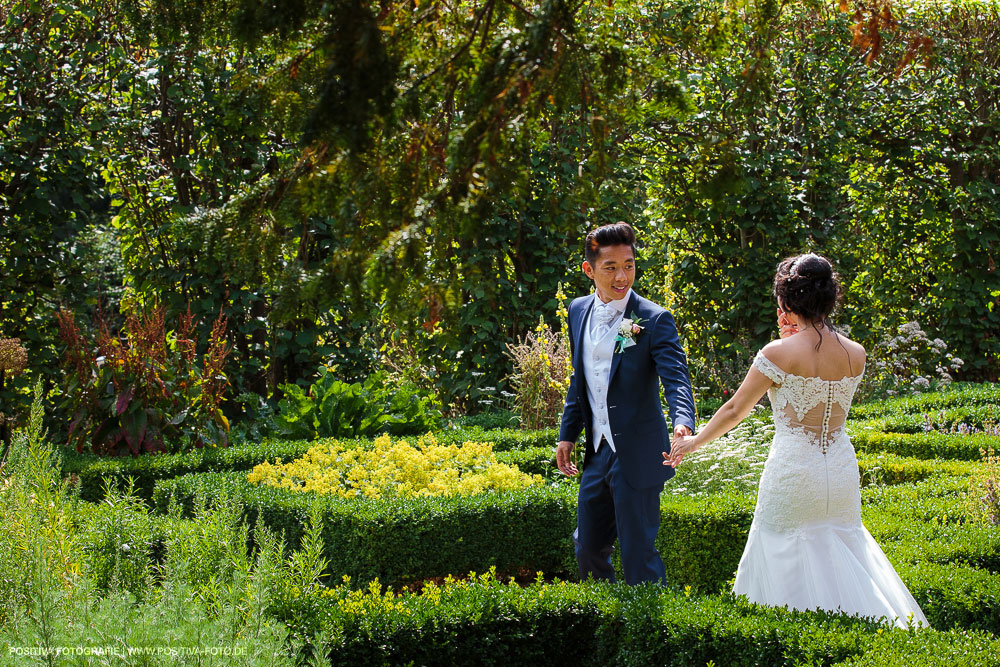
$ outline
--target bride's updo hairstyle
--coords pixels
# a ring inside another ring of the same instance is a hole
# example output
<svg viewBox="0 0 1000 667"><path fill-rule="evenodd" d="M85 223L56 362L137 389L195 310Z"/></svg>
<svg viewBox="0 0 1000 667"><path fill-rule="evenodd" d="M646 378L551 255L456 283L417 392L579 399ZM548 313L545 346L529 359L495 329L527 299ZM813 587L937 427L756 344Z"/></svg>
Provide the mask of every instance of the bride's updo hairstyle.
<svg viewBox="0 0 1000 667"><path fill-rule="evenodd" d="M779 264L774 281L774 294L781 308L813 322L813 326L818 330L820 326L830 327L828 319L840 301L841 289L839 278L828 259L815 254L809 253L785 259Z"/></svg>

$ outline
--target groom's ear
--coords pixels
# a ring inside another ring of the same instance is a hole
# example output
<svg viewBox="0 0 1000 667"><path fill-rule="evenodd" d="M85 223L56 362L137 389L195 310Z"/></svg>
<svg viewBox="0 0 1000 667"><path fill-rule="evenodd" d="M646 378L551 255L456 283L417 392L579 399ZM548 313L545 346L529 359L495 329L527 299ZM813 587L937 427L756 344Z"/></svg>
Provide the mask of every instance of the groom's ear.
<svg viewBox="0 0 1000 667"><path fill-rule="evenodd" d="M582 264L582 269L585 274L588 278L593 279L594 277L594 270L592 266L589 262L585 260Z"/></svg>

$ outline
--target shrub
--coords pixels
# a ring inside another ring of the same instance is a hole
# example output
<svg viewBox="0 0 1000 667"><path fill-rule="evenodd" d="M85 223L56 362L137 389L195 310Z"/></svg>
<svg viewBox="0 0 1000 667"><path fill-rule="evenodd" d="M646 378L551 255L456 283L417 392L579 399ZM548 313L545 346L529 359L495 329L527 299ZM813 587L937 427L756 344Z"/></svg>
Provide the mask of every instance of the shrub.
<svg viewBox="0 0 1000 667"><path fill-rule="evenodd" d="M963 461L935 460L917 460L883 452L866 453L862 451L857 457L863 485L884 484L900 484L921 481L935 475L970 476L979 468L976 464Z"/></svg>
<svg viewBox="0 0 1000 667"><path fill-rule="evenodd" d="M858 450L870 453L881 452L922 459L977 461L981 458L981 450L985 447L1000 445L1000 437L991 435L957 435L932 432L910 433L887 433L873 429L871 423L849 424L849 432L853 443Z"/></svg>
<svg viewBox="0 0 1000 667"><path fill-rule="evenodd" d="M13 405L12 394L8 393L6 382L8 378L13 378L22 374L27 367L27 353L18 338L5 339L0 337L0 405ZM0 467L6 458L10 443L10 431L16 418L15 414L7 414L0 409L0 442L3 446L3 451L0 457Z"/></svg>
<svg viewBox="0 0 1000 667"><path fill-rule="evenodd" d="M996 665L1000 642L986 633L929 630L899 631L865 619L829 612L798 612L757 606L731 596L696 596L652 586L550 583L536 582L526 587L500 582L490 573L427 585L418 593L388 591L376 583L360 591L343 585L332 589L316 588L292 592L278 616L294 628L321 628L330 641L327 656L332 665L381 664L516 664L641 665L675 664L766 665L834 664L852 660L860 664L879 664L878 657L888 655L890 664L917 667L936 664Z"/></svg>
<svg viewBox="0 0 1000 667"><path fill-rule="evenodd" d="M63 471L74 478L79 485L81 497L86 500L97 501L101 499L104 480L108 480L116 487L120 487L133 477L136 494L147 500L151 498L156 481L194 472L217 472L249 470L259 463L277 458L284 460L298 458L321 441L267 439L258 443L242 443L226 448L205 448L174 454L158 454L154 456L104 458L89 454L80 454L70 451L63 451ZM490 443L502 463L516 464L516 455L508 461L506 452L531 451L546 449L552 451L557 435L556 430L526 431L507 429L488 431L479 428L450 430L435 434L439 444L458 444L469 441ZM341 439L336 441L342 446L371 446L371 441L362 439L347 440ZM530 473L544 475L544 466L539 463ZM564 479L559 475L553 479Z"/></svg>
<svg viewBox="0 0 1000 667"><path fill-rule="evenodd" d="M129 592L138 599L144 599L151 585L150 570L153 561L154 541L154 531L153 522L141 500L133 494L133 487L129 486L121 493L111 486L106 489L105 500L90 513L80 529L80 545L85 558L86 572L97 592L103 594L112 589Z"/></svg>
<svg viewBox="0 0 1000 667"><path fill-rule="evenodd" d="M506 575L541 570L561 576L574 571L571 537L574 525L576 500L574 489L568 485L532 487L517 491L491 492L467 496L433 496L365 498L344 498L291 491L247 482L245 473L211 474L188 475L157 483L153 498L159 511L166 511L173 497L190 513L196 495L208 498L227 497L238 503L248 524L260 523L276 533L283 533L293 549L302 540L304 519L316 504L322 516L323 534L330 575L337 578L345 574L361 581L376 579L395 585L495 566Z"/></svg>
<svg viewBox="0 0 1000 667"><path fill-rule="evenodd" d="M852 428L857 429L863 425L869 429L892 433L923 433L930 432L949 433L961 435L973 435L983 432L994 435L1000 435L996 430L996 407L991 405L981 405L977 406L961 406L929 411L924 413L907 413L892 415L864 422L851 422Z"/></svg>
<svg viewBox="0 0 1000 667"><path fill-rule="evenodd" d="M440 429L441 417L440 405L432 395L405 381L395 385L389 383L387 374L383 372L372 374L364 382L348 383L336 379L325 366L320 366L316 381L306 390L294 383L280 386L284 396L279 403L279 413L276 418L277 431L284 437L310 439L318 437L370 437L380 434L407 435Z"/></svg>
<svg viewBox="0 0 1000 667"><path fill-rule="evenodd" d="M995 573L956 563L941 564L928 562L912 564L900 562L896 567L898 573L910 591L920 602L921 607L932 627L943 629L958 627L973 630L982 630L996 634L1000 629L1000 575Z"/></svg>
<svg viewBox="0 0 1000 667"><path fill-rule="evenodd" d="M551 482L571 484L576 481L562 474L555 465L554 447L536 447L525 449L517 449L499 452L496 456L498 462L516 467L526 474L540 476Z"/></svg>
<svg viewBox="0 0 1000 667"><path fill-rule="evenodd" d="M745 545L753 514L754 498L738 493L719 493L695 500L677 496L663 496L661 500L661 525L656 544L665 561L669 562L668 580L672 585L689 586L700 592L717 592L723 590L733 578Z"/></svg>
<svg viewBox="0 0 1000 667"><path fill-rule="evenodd" d="M918 322L912 321L901 325L897 333L884 336L870 352L864 379L858 391L859 397L890 396L902 393L915 394L944 388L952 382L951 373L960 369L964 362L949 353L947 343L939 338L931 340L921 328Z"/></svg>
<svg viewBox="0 0 1000 667"><path fill-rule="evenodd" d="M559 333L546 326L542 318L534 332L530 332L513 344L507 344L507 354L513 364L513 374L511 380L515 393L515 402L522 426L529 429L536 429L558 426L572 371L572 361L568 337L565 332Z"/></svg>
<svg viewBox="0 0 1000 667"><path fill-rule="evenodd" d="M516 468L498 462L489 443L467 442L461 445L439 445L433 434L417 438L414 447L404 440L393 441L387 436L381 436L374 441L372 448L344 447L335 443L313 447L302 457L286 464L264 462L256 466L247 477L249 481L292 490L336 495L340 497L397 495L403 497L423 495L469 495L485 491L518 489L542 483L542 477L526 475Z"/></svg>
<svg viewBox="0 0 1000 667"><path fill-rule="evenodd" d="M685 457L684 464L677 469L677 475L665 486L664 493L685 497L713 495L721 492L730 494L736 490L751 495L755 493L774 432L774 428L768 410L759 409L749 418L745 420L724 436Z"/></svg>
<svg viewBox="0 0 1000 667"><path fill-rule="evenodd" d="M1000 384L992 383L983 384L965 383L955 383L942 390L924 394L901 396L852 405L850 412L850 420L867 419L896 415L902 413L924 413L930 411L963 406L968 407L984 405L1000 406Z"/></svg>
<svg viewBox="0 0 1000 667"><path fill-rule="evenodd" d="M473 415L463 415L450 419L448 427L462 429L477 427L483 429L494 429L517 428L519 421L519 416L513 411L502 409L496 409L487 412L483 412Z"/></svg>
<svg viewBox="0 0 1000 667"><path fill-rule="evenodd" d="M970 489L969 499L971 504L970 511L970 516L984 521L994 526L1000 525L1000 458L994 448L987 450L982 448L981 453L983 461L982 468L978 470Z"/></svg>
<svg viewBox="0 0 1000 667"><path fill-rule="evenodd" d="M969 478L938 475L916 483L887 486L866 487L862 492L862 512L865 524L893 562L908 562L959 563L1000 572L1000 534L993 526L968 521L968 504L967 495Z"/></svg>
<svg viewBox="0 0 1000 667"><path fill-rule="evenodd" d="M105 319L99 319L96 343L89 342L76 324L72 313L61 311L58 315L61 338L65 346L66 382L64 389L68 411L72 416L69 428L69 442L79 450L105 455L137 454L211 445L227 445L229 423L220 408L228 383L223 370L229 350L225 342L226 318L220 315L213 327L206 352L199 361L193 336L196 324L189 311L180 317L175 332L166 332L164 309L157 308L145 314L129 313L122 334L112 333Z"/></svg>

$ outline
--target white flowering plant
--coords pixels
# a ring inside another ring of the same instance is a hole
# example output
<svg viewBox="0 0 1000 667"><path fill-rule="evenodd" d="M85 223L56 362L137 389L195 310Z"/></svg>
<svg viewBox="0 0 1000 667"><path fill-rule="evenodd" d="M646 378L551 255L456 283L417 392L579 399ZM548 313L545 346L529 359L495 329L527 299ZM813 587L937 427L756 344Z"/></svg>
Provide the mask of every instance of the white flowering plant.
<svg viewBox="0 0 1000 667"><path fill-rule="evenodd" d="M953 382L953 374L961 368L965 361L949 353L947 342L941 339L928 336L917 321L911 321L900 326L896 332L885 335L869 353L865 377L858 394L863 400L898 395L915 394L942 389Z"/></svg>

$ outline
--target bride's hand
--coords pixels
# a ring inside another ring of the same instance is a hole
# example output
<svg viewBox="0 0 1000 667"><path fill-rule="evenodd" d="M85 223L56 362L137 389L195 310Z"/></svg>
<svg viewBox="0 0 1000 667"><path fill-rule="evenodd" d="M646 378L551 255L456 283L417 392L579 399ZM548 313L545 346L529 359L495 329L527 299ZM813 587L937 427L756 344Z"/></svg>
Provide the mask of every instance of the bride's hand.
<svg viewBox="0 0 1000 667"><path fill-rule="evenodd" d="M668 465L675 468L678 466L685 455L698 449L698 446L694 444L695 436L677 436L672 443L670 452L663 452L663 456L664 460L663 465Z"/></svg>
<svg viewBox="0 0 1000 667"><path fill-rule="evenodd" d="M798 326L790 320L785 312L779 308L777 310L777 314L779 330L779 338L785 338L798 333Z"/></svg>

